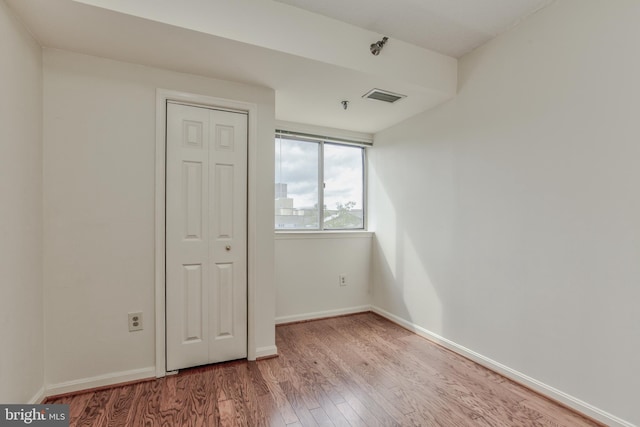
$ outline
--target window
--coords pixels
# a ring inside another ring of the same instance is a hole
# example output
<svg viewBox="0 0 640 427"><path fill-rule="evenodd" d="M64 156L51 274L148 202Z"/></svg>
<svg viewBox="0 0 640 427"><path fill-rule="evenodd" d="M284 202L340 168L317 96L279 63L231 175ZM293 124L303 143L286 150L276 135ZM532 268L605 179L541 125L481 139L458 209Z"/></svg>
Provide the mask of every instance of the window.
<svg viewBox="0 0 640 427"><path fill-rule="evenodd" d="M320 138L302 135L277 133L275 141L276 147L275 170L275 230L331 230L364 229L364 163L365 149L361 146L335 142Z"/></svg>

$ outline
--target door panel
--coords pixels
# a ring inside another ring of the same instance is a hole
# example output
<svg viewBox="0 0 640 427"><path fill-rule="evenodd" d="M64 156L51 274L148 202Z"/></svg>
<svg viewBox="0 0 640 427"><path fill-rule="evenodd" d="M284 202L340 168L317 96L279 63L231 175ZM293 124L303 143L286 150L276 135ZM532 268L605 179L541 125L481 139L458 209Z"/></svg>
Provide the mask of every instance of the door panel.
<svg viewBox="0 0 640 427"><path fill-rule="evenodd" d="M216 314L210 317L211 338L209 351L210 359L216 361L229 360L247 357L247 270L246 266L247 244L247 116L220 111L211 111L210 131L214 149L210 151L213 177L209 211L213 213L210 233L211 237L215 272L212 276L212 290L209 295L210 305Z"/></svg>
<svg viewBox="0 0 640 427"><path fill-rule="evenodd" d="M184 317L184 326L183 344L192 341L203 341L203 319L201 305L203 289L202 288L202 265L184 265L184 275L183 279L185 308L183 313Z"/></svg>
<svg viewBox="0 0 640 427"><path fill-rule="evenodd" d="M217 339L232 337L234 335L233 306L233 264L216 264L216 271L217 293L217 306L219 307L214 338Z"/></svg>
<svg viewBox="0 0 640 427"><path fill-rule="evenodd" d="M183 162L182 185L183 202L184 234L184 239L191 239L202 240L202 223L204 212L202 181L202 162Z"/></svg>
<svg viewBox="0 0 640 427"><path fill-rule="evenodd" d="M246 357L247 339L246 215L247 207L247 118L245 114L167 103L166 220L166 268L167 370L171 370Z"/></svg>
<svg viewBox="0 0 640 427"><path fill-rule="evenodd" d="M215 177L217 185L214 203L215 210L214 214L217 218L216 239L232 239L233 235L233 225L234 205L233 207L234 174L233 165L216 164L215 169Z"/></svg>

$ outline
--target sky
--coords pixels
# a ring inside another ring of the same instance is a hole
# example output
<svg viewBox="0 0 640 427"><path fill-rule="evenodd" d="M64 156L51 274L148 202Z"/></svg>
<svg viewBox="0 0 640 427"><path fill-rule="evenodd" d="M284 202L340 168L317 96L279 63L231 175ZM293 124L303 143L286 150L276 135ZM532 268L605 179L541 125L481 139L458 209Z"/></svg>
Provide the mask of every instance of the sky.
<svg viewBox="0 0 640 427"><path fill-rule="evenodd" d="M318 190L318 169L319 143L276 138L276 160L275 183L286 183L288 187L288 197L294 199L294 208L301 208L313 207L317 204ZM337 203L356 202L355 209L362 209L362 150L358 147L347 146L324 143L324 165L325 199L324 203L328 209L335 209Z"/></svg>

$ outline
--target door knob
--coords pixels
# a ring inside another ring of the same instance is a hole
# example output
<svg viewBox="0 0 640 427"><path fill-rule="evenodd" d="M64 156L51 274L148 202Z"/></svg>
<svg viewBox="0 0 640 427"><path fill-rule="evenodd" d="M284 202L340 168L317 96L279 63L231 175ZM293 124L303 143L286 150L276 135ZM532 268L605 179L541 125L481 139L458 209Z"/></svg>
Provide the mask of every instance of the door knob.
<svg viewBox="0 0 640 427"><path fill-rule="evenodd" d="M227 250L225 251L230 251L231 250L231 246L230 245L226 245L225 249Z"/></svg>

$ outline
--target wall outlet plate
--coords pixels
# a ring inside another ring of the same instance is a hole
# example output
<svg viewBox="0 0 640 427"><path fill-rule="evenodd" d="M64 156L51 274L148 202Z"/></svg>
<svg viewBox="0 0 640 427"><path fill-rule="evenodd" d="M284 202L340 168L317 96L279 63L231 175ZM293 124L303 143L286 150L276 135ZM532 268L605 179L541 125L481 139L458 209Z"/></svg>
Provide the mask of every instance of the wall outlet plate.
<svg viewBox="0 0 640 427"><path fill-rule="evenodd" d="M130 332L143 330L143 321L142 312L136 312L132 313L128 313L128 318L129 330Z"/></svg>
<svg viewBox="0 0 640 427"><path fill-rule="evenodd" d="M347 286L347 276L343 274L342 274L340 275L339 276L339 285L342 286Z"/></svg>

